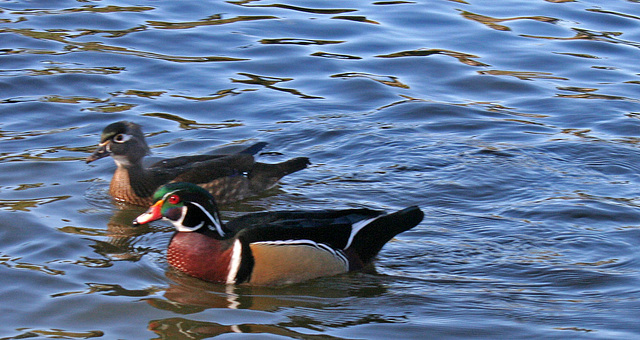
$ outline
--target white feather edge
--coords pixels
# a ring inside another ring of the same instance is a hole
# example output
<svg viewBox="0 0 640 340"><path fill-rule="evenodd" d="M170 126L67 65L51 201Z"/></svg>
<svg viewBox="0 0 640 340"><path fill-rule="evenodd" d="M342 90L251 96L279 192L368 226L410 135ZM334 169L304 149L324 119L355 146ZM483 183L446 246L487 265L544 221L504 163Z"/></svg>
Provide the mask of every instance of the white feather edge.
<svg viewBox="0 0 640 340"><path fill-rule="evenodd" d="M383 216L385 216L383 214L382 216L378 216L374 218L369 219L360 221L353 224L352 227L351 233L348 240L346 246L343 248L345 249L349 248L355 236L366 226L370 223Z"/></svg>

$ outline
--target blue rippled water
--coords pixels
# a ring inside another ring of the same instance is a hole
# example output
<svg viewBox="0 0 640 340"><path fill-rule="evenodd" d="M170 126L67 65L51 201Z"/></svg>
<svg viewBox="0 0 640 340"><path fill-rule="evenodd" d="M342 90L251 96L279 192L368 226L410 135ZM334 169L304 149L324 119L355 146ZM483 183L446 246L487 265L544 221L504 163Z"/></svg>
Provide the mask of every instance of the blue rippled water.
<svg viewBox="0 0 640 340"><path fill-rule="evenodd" d="M635 0L561 0L305 1L31 0L0 0L0 321L0 339L172 339L239 338L352 339L541 338L630 339L640 337L637 317L640 307L640 3ZM142 124L155 158L191 154L263 141L270 143L258 160L272 163L298 156L311 157L312 167L286 177L275 190L221 209L227 220L249 211L365 207L391 210L418 204L427 214L421 225L395 238L380 252L374 273L357 273L275 288L219 286L184 277L168 268L163 256L172 231L164 222L134 229L130 222L142 209L113 204L105 191L115 167L110 159L84 164L106 124L125 119Z"/></svg>

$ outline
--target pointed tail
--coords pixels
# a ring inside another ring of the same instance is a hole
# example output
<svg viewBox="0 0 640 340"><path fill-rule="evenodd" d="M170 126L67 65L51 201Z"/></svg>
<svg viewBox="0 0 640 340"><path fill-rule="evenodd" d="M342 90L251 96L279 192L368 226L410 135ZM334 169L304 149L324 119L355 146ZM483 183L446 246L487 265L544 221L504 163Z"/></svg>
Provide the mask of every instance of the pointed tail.
<svg viewBox="0 0 640 340"><path fill-rule="evenodd" d="M303 169L307 168L307 166L311 164L309 158L305 157L297 157L284 162L278 164L279 172L281 173L280 177L284 176Z"/></svg>
<svg viewBox="0 0 640 340"><path fill-rule="evenodd" d="M254 155L257 153L267 145L267 143L265 142L259 142L239 152L241 154L247 154Z"/></svg>
<svg viewBox="0 0 640 340"><path fill-rule="evenodd" d="M424 214L418 206L412 206L387 215L380 216L373 219L359 229L347 249L356 253L364 265L371 262L386 243L399 233L406 231L416 226L422 221Z"/></svg>
<svg viewBox="0 0 640 340"><path fill-rule="evenodd" d="M300 157L291 159L284 162L274 164L256 163L248 176L250 177L252 190L257 191L262 191L274 186L281 177L306 168L310 163L309 159L305 157Z"/></svg>

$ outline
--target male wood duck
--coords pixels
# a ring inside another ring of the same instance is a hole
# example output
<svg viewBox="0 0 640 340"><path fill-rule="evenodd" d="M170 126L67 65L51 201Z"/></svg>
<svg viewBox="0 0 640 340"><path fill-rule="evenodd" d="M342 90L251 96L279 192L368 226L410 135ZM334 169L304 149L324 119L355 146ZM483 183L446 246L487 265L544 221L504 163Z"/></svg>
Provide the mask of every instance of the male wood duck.
<svg viewBox="0 0 640 340"><path fill-rule="evenodd" d="M177 230L168 246L167 261L173 267L189 275L206 281L230 284L275 285L295 283L323 276L328 276L361 269L371 262L384 245L396 235L414 227L423 220L423 211L414 206L389 214L377 210L362 209L307 211L283 211L254 213L245 215L224 224L220 219L215 200L207 191L193 184L177 182L164 185L154 195L154 203L146 212L135 219L134 224L145 224L162 218L171 222Z"/></svg>
<svg viewBox="0 0 640 340"><path fill-rule="evenodd" d="M276 164L255 163L253 155L264 147L267 143L257 143L236 154L226 155L202 155L186 156L163 160L152 165L148 168L143 167L142 160L150 151L139 125L125 120L108 125L103 131L97 150L85 160L88 163L110 155L115 161L117 168L111 181L109 192L114 199L136 205L149 206L152 202L152 194L163 184L179 181L195 183L208 190L220 204L236 201L258 193L274 186L281 177L305 168L310 164L308 157L300 157Z"/></svg>

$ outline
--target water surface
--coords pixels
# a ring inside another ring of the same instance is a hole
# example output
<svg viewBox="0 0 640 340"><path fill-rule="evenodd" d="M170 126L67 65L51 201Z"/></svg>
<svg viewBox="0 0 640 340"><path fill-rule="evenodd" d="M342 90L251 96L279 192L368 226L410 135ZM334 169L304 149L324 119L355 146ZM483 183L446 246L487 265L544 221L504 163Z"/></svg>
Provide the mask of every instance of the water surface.
<svg viewBox="0 0 640 340"><path fill-rule="evenodd" d="M0 339L38 338L171 339L242 338L249 334L276 339L572 338L627 339L640 336L637 316L640 309L640 79L640 4L636 1L511 0L507 1L232 1L0 0L0 265ZM143 209L113 204L106 193L115 165L108 159L87 165L82 161L94 148L104 125L124 119L142 124L155 158L192 154L264 141L270 143L258 160L272 163L299 156L311 157L312 167L286 177L278 187L258 197L221 207L226 220L250 211L363 207L392 210L418 204L427 214L421 225L395 238L379 254L375 272L356 273L274 288L220 286L185 277L168 268L163 256L172 231L165 222L135 228L129 223Z"/></svg>

